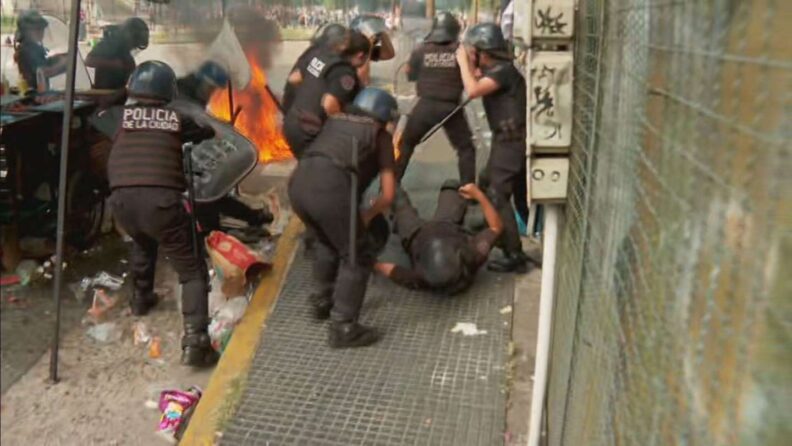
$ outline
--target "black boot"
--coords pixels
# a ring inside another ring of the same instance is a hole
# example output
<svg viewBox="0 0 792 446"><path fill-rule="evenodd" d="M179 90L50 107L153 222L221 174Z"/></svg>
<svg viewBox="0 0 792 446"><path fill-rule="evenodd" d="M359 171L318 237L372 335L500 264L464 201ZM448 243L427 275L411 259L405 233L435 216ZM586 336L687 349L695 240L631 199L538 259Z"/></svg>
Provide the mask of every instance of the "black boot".
<svg viewBox="0 0 792 446"><path fill-rule="evenodd" d="M488 268L490 271L507 273L512 272L520 274L528 273L528 257L521 251L519 252L505 252L503 257L500 259L493 260L488 263Z"/></svg>
<svg viewBox="0 0 792 446"><path fill-rule="evenodd" d="M219 354L212 348L210 339L207 333L207 328L205 324L198 324L196 325L185 323L184 329L185 333L182 339L182 355L181 360L182 364L194 367L207 367L215 364L219 358Z"/></svg>
<svg viewBox="0 0 792 446"><path fill-rule="evenodd" d="M150 310L158 304L159 299L157 295L152 292L142 293L135 291L130 301L131 313L135 316L144 316L148 314Z"/></svg>
<svg viewBox="0 0 792 446"><path fill-rule="evenodd" d="M330 313L333 306L333 302L331 296L327 293L316 292L309 296L309 301L311 305L311 314L314 319L318 321L322 321L327 319L330 317Z"/></svg>
<svg viewBox="0 0 792 446"><path fill-rule="evenodd" d="M329 327L329 336L328 340L330 348L341 348L364 347L376 343L380 338L379 332L374 328L365 326L355 322L341 322L333 321Z"/></svg>

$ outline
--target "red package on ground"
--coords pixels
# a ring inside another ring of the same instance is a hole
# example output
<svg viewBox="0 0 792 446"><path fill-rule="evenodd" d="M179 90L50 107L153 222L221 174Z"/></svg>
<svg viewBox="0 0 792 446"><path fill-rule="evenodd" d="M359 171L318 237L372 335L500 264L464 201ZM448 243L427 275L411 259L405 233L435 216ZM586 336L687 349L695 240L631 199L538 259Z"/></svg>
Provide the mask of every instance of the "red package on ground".
<svg viewBox="0 0 792 446"><path fill-rule="evenodd" d="M212 231L206 239L206 247L216 272L220 277L222 285L221 289L226 298L244 295L247 279L251 274L269 266L258 254L234 237L219 231Z"/></svg>

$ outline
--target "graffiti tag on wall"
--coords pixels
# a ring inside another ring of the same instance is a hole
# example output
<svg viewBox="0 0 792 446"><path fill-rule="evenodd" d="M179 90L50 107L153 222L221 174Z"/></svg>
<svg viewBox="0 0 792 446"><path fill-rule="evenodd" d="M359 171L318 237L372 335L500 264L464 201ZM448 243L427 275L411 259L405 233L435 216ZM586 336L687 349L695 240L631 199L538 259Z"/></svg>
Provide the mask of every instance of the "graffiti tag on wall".
<svg viewBox="0 0 792 446"><path fill-rule="evenodd" d="M540 38L570 38L573 32L574 4L573 0L536 0L534 5L533 14L533 36Z"/></svg>
<svg viewBox="0 0 792 446"><path fill-rule="evenodd" d="M531 120L531 144L540 147L553 147L557 148L570 146L571 141L572 109L572 53L560 52L541 52L535 54L531 62L530 73L530 99L529 108Z"/></svg>

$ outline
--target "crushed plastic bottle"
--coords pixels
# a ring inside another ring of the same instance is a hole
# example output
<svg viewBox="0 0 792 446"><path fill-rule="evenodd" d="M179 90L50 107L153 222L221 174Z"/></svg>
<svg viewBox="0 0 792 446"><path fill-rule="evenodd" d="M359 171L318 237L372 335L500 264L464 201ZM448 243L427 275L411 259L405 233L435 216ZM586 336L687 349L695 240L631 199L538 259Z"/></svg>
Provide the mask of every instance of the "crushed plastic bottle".
<svg viewBox="0 0 792 446"><path fill-rule="evenodd" d="M92 326L85 332L88 336L101 343L119 342L123 334L121 327L114 322L107 322Z"/></svg>

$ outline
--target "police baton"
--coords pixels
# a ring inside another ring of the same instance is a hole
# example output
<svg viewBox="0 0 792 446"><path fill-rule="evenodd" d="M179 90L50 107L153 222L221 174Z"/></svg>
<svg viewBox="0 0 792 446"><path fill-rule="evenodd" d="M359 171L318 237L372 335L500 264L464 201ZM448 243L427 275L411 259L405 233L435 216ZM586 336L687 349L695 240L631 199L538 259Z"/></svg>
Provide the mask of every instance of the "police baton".
<svg viewBox="0 0 792 446"><path fill-rule="evenodd" d="M185 161L187 177L187 183L188 201L190 208L190 223L192 235L192 243L193 253L196 259L200 260L198 238L197 220L196 211L194 182L192 158L193 143L188 143L183 146L183 154Z"/></svg>
<svg viewBox="0 0 792 446"><path fill-rule="evenodd" d="M419 142L418 145L424 142L428 139L442 127L449 120L457 113L465 107L473 99L469 98L455 108L442 120L428 131Z"/></svg>
<svg viewBox="0 0 792 446"><path fill-rule="evenodd" d="M269 95L278 108L281 113L285 115L284 107L283 106L268 84L264 86L266 90Z"/></svg>
<svg viewBox="0 0 792 446"><path fill-rule="evenodd" d="M352 137L352 168L350 173L351 177L351 186L350 201L351 205L350 216L350 264L355 266L356 262L357 247L356 243L358 216L358 168L358 141L356 137Z"/></svg>

